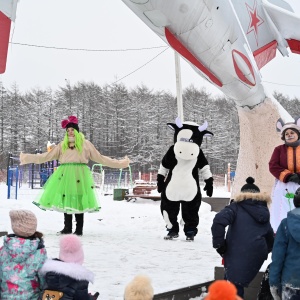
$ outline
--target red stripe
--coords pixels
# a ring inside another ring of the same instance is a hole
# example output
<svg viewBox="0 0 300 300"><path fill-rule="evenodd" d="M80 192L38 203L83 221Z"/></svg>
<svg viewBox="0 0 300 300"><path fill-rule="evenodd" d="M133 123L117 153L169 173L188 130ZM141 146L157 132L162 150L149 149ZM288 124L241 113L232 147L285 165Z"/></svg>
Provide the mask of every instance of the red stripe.
<svg viewBox="0 0 300 300"><path fill-rule="evenodd" d="M171 32L168 28L165 28L165 35L168 42L173 49L174 49L191 63L195 66L206 75L207 75L212 82L221 87L223 86L222 82L209 70L185 47Z"/></svg>
<svg viewBox="0 0 300 300"><path fill-rule="evenodd" d="M270 61L276 56L277 43L276 41L272 41L261 48L253 52L254 57L258 67L260 69Z"/></svg>
<svg viewBox="0 0 300 300"><path fill-rule="evenodd" d="M300 41L292 39L288 39L290 40L287 40L289 46L292 53L300 54Z"/></svg>
<svg viewBox="0 0 300 300"><path fill-rule="evenodd" d="M232 57L234 66L236 73L240 80L241 80L247 84L253 86L255 86L256 82L252 82L249 81L243 72L239 67L235 59L234 58L234 53L236 53L243 59L247 66L249 71L250 71L253 78L255 80L254 72L251 64L246 55L236 50L233 50L232 53Z"/></svg>

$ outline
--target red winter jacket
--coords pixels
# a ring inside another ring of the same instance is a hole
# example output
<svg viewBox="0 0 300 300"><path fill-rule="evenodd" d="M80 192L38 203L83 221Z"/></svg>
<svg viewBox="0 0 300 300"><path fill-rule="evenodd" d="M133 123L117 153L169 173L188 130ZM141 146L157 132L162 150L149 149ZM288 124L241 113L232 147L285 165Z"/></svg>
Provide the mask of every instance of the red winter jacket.
<svg viewBox="0 0 300 300"><path fill-rule="evenodd" d="M283 182L287 182L288 176L296 172L300 177L300 145L296 147L289 147L284 144L279 146L274 149L273 153L269 162L269 169L272 175L278 179Z"/></svg>

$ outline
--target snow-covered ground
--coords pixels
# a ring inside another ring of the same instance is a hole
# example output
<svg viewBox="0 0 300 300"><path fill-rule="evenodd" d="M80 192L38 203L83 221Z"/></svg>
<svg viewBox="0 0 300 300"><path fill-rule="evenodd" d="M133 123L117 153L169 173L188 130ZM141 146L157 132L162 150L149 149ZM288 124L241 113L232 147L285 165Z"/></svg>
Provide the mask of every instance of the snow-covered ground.
<svg viewBox="0 0 300 300"><path fill-rule="evenodd" d="M200 217L199 232L194 242L186 242L182 228L178 239L171 241L162 240L166 233L164 222L160 213L160 201L155 201L139 198L135 201L114 201L112 195L106 196L99 195L102 208L99 213L85 214L84 234L81 239L83 244L85 255L84 265L95 273L95 283L89 286L91 292L100 291L100 300L122 300L125 286L136 274L147 274L152 280L155 294L209 281L214 279L214 267L222 265L220 257L212 247L210 229L215 213L210 211L211 206L203 202L199 213ZM7 199L7 188L6 184L0 184L0 231L12 232L8 212L12 209L30 209L35 213L38 219L38 230L44 233L45 243L49 257L54 258L58 256L58 243L59 237L55 233L63 228L63 213L43 211L31 203L40 190L36 189L32 190L23 185L18 192L18 200L12 199ZM230 197L229 193L223 188L219 188L214 191L214 197ZM1 237L0 246L3 242Z"/></svg>

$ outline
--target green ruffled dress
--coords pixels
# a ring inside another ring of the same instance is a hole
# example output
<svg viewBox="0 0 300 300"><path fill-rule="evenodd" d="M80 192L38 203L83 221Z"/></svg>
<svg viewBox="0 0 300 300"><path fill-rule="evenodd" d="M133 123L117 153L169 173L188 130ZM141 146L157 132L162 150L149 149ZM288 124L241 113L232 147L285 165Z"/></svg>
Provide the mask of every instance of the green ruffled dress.
<svg viewBox="0 0 300 300"><path fill-rule="evenodd" d="M100 206L95 188L92 174L89 168L86 164L78 163L66 163L60 165L48 179L42 191L38 197L33 203L43 210L50 210L73 214L89 212L97 212L100 210Z"/></svg>

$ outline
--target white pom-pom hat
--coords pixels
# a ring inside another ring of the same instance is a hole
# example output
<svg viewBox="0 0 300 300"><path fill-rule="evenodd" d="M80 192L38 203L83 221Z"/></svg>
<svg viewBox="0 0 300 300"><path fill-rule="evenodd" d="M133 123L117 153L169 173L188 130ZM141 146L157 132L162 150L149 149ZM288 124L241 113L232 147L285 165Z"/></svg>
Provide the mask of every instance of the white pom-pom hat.
<svg viewBox="0 0 300 300"><path fill-rule="evenodd" d="M124 294L124 300L152 300L154 295L154 291L149 277L145 275L138 275L126 286Z"/></svg>

